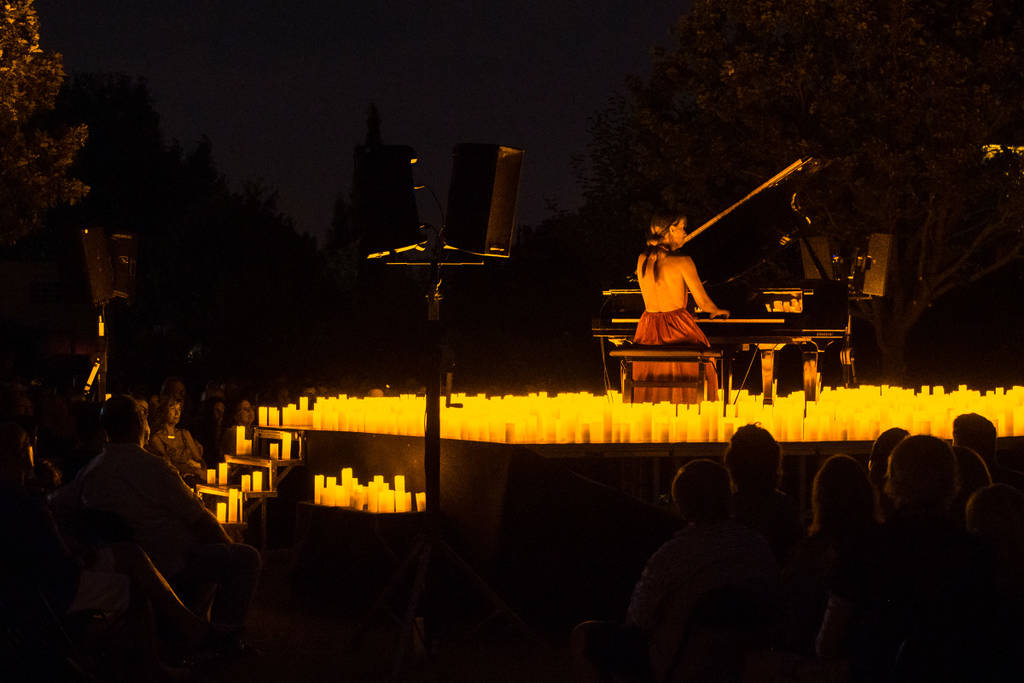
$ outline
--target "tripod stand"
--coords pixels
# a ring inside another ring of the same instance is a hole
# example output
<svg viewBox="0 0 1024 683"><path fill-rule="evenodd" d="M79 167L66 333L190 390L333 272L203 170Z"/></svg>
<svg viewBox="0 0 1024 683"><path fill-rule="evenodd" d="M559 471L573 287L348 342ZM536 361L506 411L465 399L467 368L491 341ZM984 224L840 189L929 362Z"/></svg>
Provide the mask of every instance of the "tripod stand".
<svg viewBox="0 0 1024 683"><path fill-rule="evenodd" d="M442 330L439 312L441 298L441 266L464 265L482 265L481 261L463 262L441 261L444 251L443 242L439 238L431 247L430 261L391 261L395 265L430 265L430 275L428 300L426 345L428 352L425 364L426 390L426 415L424 433L424 465L426 500L425 522L411 549L371 607L370 614L385 608L398 589L405 583L413 568L411 592L400 622L400 629L390 680L399 680L407 649L416 628L416 614L427 591L427 580L431 563L440 560L453 569L472 586L478 595L488 601L493 609L491 616L505 615L525 633L531 633L528 626L444 539L442 531L440 462L441 448L440 414L442 377L444 373L442 347Z"/></svg>

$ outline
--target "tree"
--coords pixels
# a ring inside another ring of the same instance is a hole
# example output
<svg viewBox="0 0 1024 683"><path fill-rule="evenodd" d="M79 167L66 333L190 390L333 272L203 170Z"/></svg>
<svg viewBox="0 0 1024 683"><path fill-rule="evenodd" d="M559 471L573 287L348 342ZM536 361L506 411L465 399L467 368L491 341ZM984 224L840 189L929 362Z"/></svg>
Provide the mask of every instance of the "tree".
<svg viewBox="0 0 1024 683"><path fill-rule="evenodd" d="M872 322L886 378L899 381L906 371L906 336L929 306L952 290L980 279L1019 258L1024 248L1024 165L1012 145L1020 145L1024 92L1024 23L1009 0L834 0L695 0L692 11L680 19L674 31L675 47L655 52L651 77L631 82L627 96L596 117L584 192L590 210L622 224L656 207L680 209L709 217L798 157L815 156L828 162L802 192L802 203L815 229L850 247L874 232L892 233L897 240L888 296L855 303L855 313Z"/></svg>
<svg viewBox="0 0 1024 683"><path fill-rule="evenodd" d="M43 124L47 114L52 110L64 76L60 54L45 54L39 46L39 26L32 0L7 0L0 10L0 244L10 244L40 226L47 209L65 202L75 202L89 190L82 182L68 177L68 171L76 153L86 141L87 128L82 125L47 130Z"/></svg>

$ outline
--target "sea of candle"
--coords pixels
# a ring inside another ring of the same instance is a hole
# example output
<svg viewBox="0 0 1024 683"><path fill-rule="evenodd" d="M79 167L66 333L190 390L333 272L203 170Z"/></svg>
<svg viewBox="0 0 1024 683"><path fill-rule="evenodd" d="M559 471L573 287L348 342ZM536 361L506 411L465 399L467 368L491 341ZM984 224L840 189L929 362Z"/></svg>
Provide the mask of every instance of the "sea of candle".
<svg viewBox="0 0 1024 683"><path fill-rule="evenodd" d="M760 395L739 391L734 393L724 416L721 402L704 402L692 405L624 403L617 391L602 395L583 393L511 395L497 396L453 394L452 401L462 408L441 408L442 438L508 443L597 443L726 442L740 425L759 422L781 441L870 440L891 426L950 439L952 419L960 413L976 412L995 423L999 436L1024 436L1024 387L1000 388L983 391L961 386L947 391L944 387L923 386L915 390L885 385L863 385L856 388L822 388L817 401L805 402L802 391L776 397L773 404L765 406ZM411 396L358 398L343 395L317 398L309 406L288 406L286 427L418 436L423 436L424 397Z"/></svg>

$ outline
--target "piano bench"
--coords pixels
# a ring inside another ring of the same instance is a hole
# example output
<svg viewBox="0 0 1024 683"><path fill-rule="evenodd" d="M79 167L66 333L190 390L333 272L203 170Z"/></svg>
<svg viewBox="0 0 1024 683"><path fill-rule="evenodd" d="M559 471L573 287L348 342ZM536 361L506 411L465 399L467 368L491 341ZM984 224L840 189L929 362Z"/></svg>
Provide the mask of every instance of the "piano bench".
<svg viewBox="0 0 1024 683"><path fill-rule="evenodd" d="M703 400L707 400L706 374L708 364L722 361L723 351L700 346L674 345L653 346L636 344L614 349L609 353L611 357L620 359L620 371L623 402L632 403L636 387L651 387L695 389L701 392ZM633 380L633 361L652 362L693 362L698 364L698 373L696 378L692 380Z"/></svg>

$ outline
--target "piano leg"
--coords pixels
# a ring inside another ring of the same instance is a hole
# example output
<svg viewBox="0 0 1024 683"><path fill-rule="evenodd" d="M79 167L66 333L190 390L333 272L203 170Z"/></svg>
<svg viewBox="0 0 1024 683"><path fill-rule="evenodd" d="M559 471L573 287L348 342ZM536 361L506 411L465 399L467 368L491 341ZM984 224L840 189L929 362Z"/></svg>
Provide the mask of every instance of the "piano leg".
<svg viewBox="0 0 1024 683"><path fill-rule="evenodd" d="M805 401L817 401L817 374L818 348L812 343L810 344L802 344L801 348L803 363L803 388Z"/></svg>
<svg viewBox="0 0 1024 683"><path fill-rule="evenodd" d="M774 356L775 350L775 345L769 346L759 346L761 358L762 391L763 405L773 405Z"/></svg>

